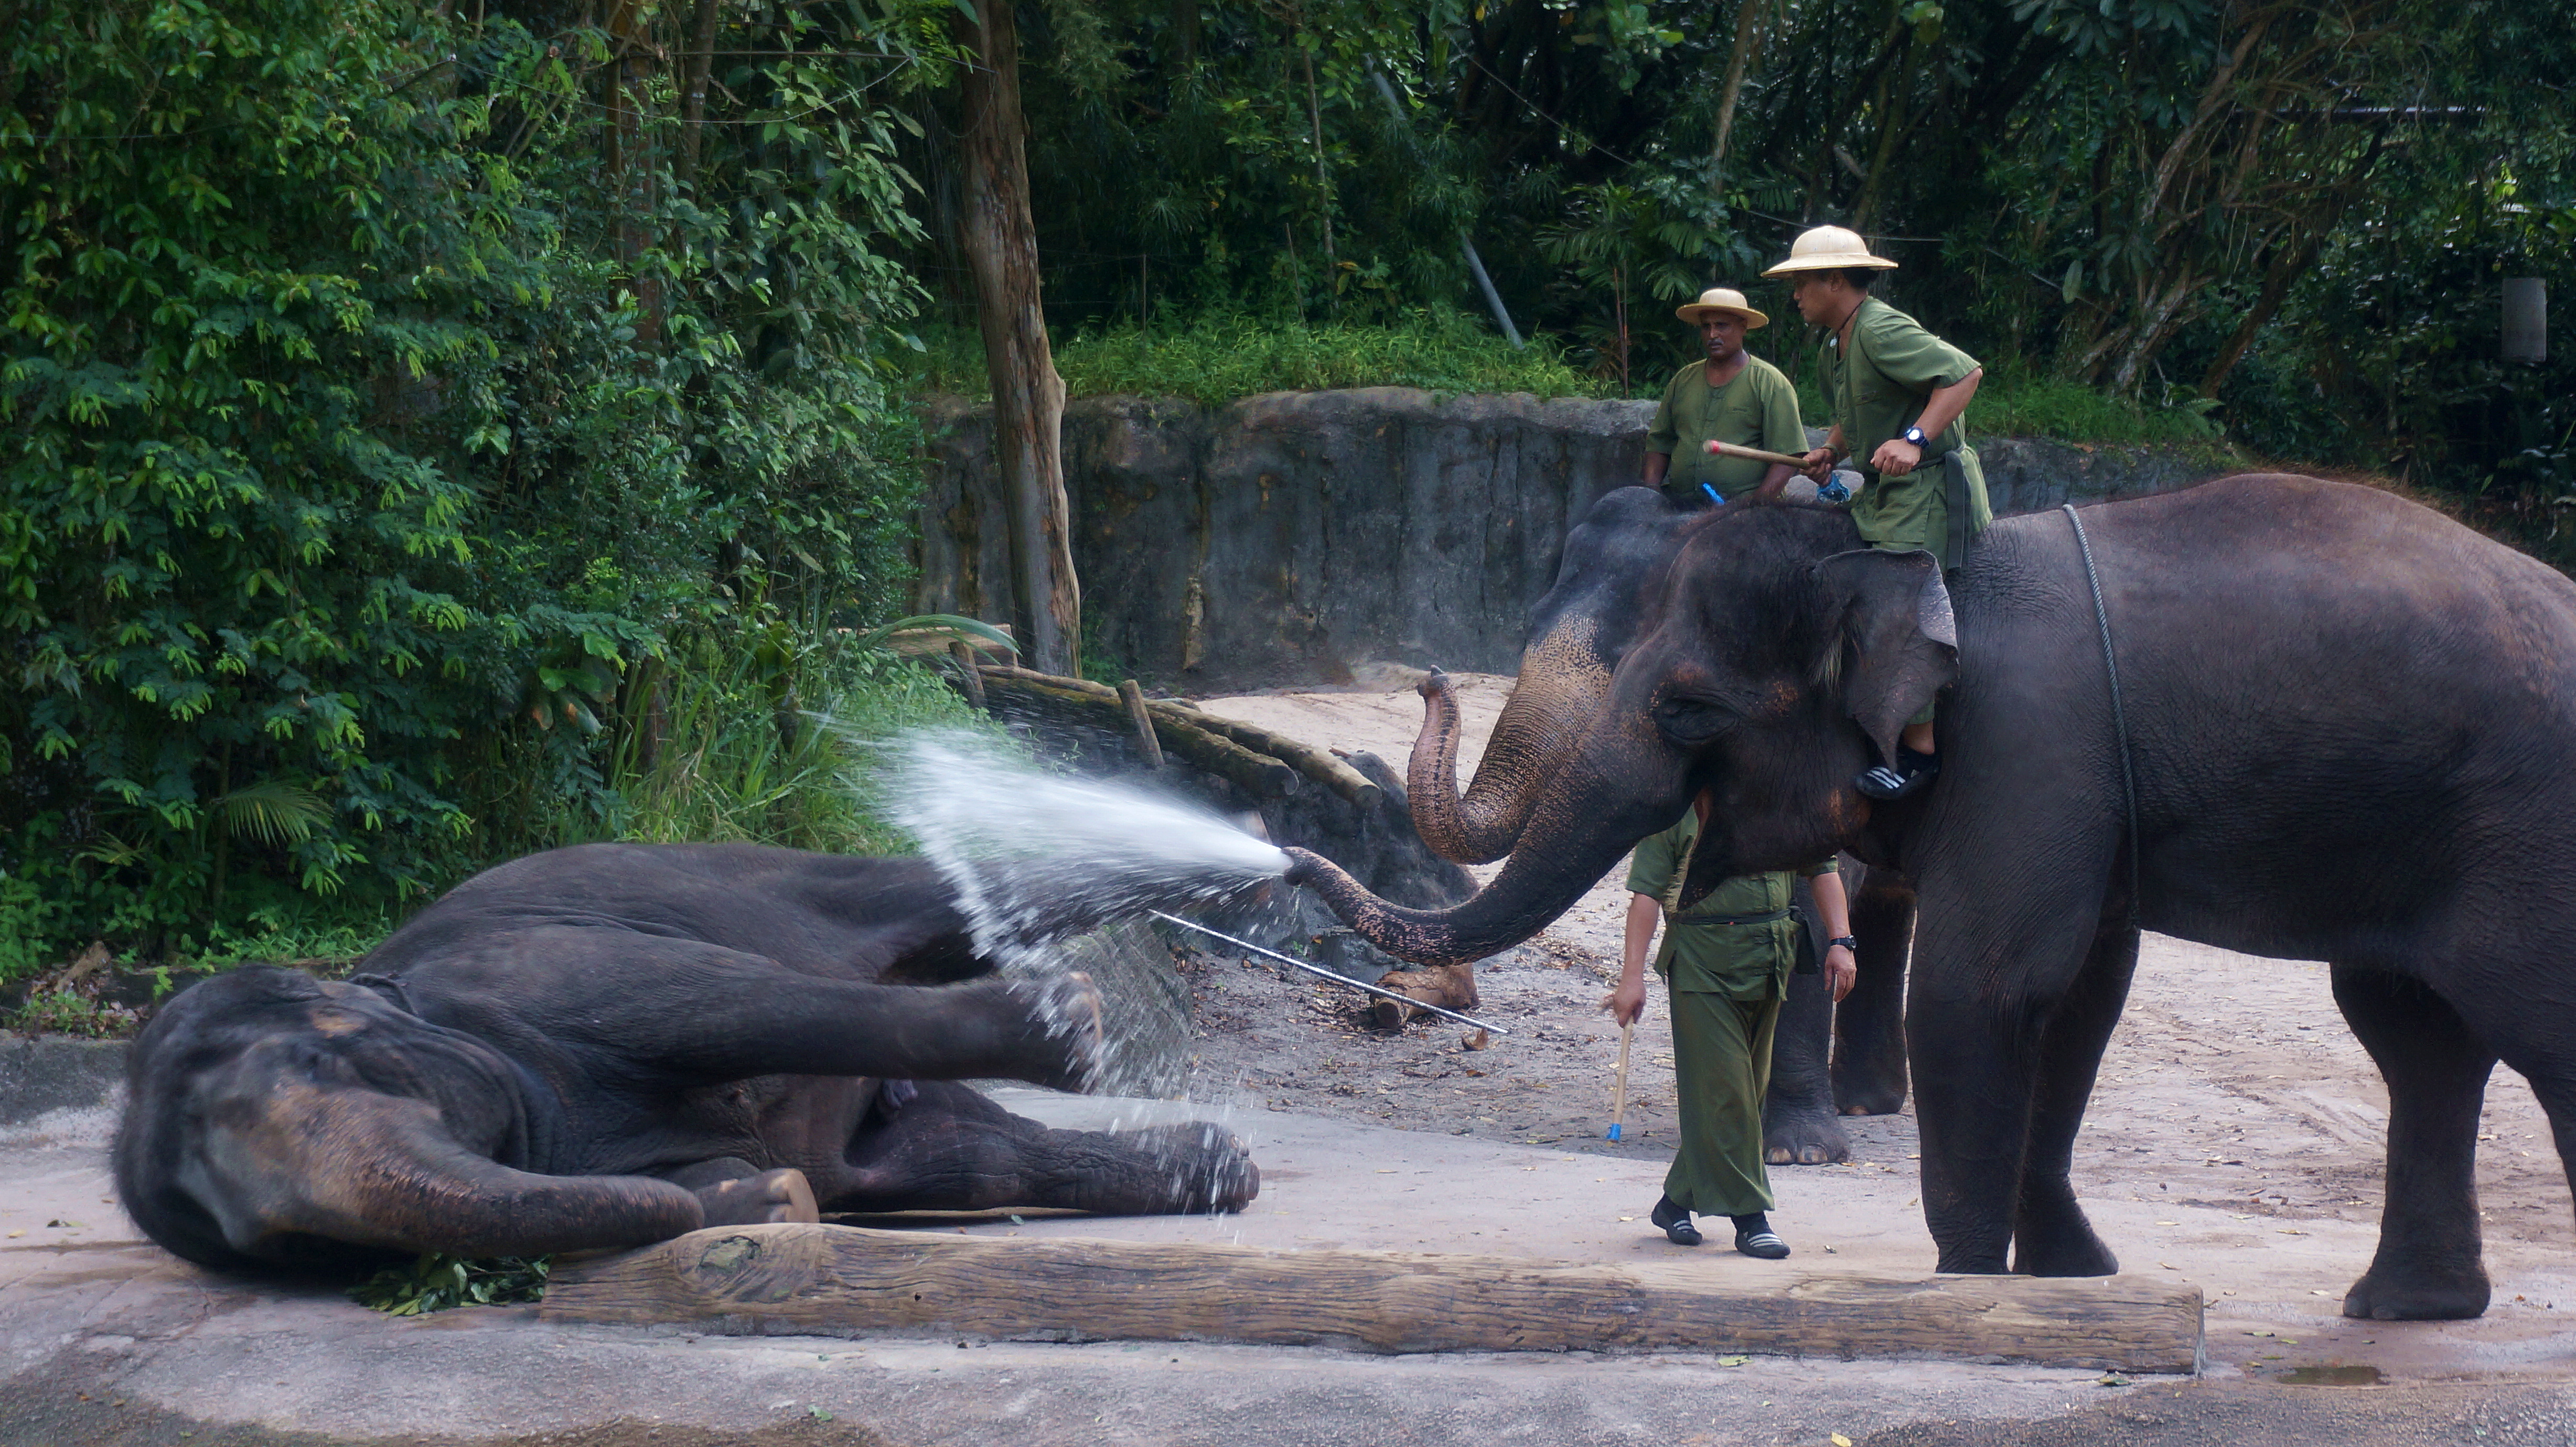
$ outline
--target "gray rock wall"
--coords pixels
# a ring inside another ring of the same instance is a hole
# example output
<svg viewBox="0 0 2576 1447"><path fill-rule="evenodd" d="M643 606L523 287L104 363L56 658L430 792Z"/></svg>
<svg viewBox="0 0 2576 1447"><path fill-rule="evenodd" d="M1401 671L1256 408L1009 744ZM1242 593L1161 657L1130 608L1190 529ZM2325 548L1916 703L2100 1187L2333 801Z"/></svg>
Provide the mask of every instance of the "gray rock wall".
<svg viewBox="0 0 2576 1447"><path fill-rule="evenodd" d="M1064 415L1067 476L1090 652L1115 657L1145 681L1196 691L1354 682L1377 664L1512 672L1527 610L1549 587L1562 537L1600 493L1637 480L1653 404L1375 389L1257 395L1211 410L1180 400L1112 396L1073 401ZM990 417L978 406L950 397L929 404L920 607L1006 621L1011 613L1007 541L993 467ZM1999 513L2170 490L2216 475L2218 469L2173 451L2082 447L1994 438L1978 444Z"/></svg>

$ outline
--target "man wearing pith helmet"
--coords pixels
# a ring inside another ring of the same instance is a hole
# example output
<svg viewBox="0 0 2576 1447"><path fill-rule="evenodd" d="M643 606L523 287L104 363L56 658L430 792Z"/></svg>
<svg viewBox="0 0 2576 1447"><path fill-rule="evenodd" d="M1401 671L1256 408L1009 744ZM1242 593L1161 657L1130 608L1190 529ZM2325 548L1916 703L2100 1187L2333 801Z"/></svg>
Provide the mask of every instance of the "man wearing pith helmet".
<svg viewBox="0 0 2576 1447"><path fill-rule="evenodd" d="M1651 424L1642 478L1680 506L1705 509L1752 495L1761 502L1775 501L1794 472L1790 467L1709 453L1707 443L1718 441L1794 455L1807 452L1794 387L1777 368L1745 350L1747 332L1767 326L1768 316L1750 306L1741 292L1723 287L1704 291L1695 302L1677 308L1676 315L1699 331L1704 355L1674 373Z"/></svg>
<svg viewBox="0 0 2576 1447"><path fill-rule="evenodd" d="M1791 280L1793 300L1803 319L1829 333L1819 373L1834 424L1823 446L1805 453L1808 474L1821 479L1843 456L1854 458L1866 484L1850 510L1864 540L1877 549L1931 551L1945 571L1959 567L1968 542L1993 519L1982 471L1961 419L1982 378L1981 364L1907 315L1867 294L1878 274L1897 264L1872 254L1856 232L1831 226L1810 229L1795 239L1788 259L1762 274ZM1938 769L1929 704L1904 730L1897 757L1859 776L1860 792L1883 800L1903 797L1923 787Z"/></svg>

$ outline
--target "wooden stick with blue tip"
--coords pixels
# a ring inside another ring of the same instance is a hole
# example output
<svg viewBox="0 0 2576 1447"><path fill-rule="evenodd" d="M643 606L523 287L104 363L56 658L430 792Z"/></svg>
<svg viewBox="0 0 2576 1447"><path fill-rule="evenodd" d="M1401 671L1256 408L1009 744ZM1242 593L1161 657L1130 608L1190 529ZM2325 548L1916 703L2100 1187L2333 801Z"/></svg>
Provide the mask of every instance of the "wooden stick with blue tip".
<svg viewBox="0 0 2576 1447"><path fill-rule="evenodd" d="M1623 1023L1614 1089L1614 1118L1606 1134L1606 1139L1613 1142L1621 1141L1623 1132L1625 1097L1633 1023Z"/></svg>

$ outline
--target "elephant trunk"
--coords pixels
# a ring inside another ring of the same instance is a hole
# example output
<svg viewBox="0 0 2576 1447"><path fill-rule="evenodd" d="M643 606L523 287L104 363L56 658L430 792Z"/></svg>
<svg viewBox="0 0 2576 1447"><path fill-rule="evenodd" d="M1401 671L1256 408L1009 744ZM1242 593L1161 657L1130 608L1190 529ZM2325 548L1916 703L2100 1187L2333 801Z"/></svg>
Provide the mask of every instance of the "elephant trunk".
<svg viewBox="0 0 2576 1447"><path fill-rule="evenodd" d="M1473 897L1444 911L1417 910L1394 905L1368 891L1337 866L1304 850L1291 849L1290 882L1306 884L1354 931L1385 952L1422 964L1485 958L1526 940L1563 914L1641 839L1673 822L1687 802L1680 765L1629 764L1615 782L1590 758L1579 755L1558 769L1502 872Z"/></svg>
<svg viewBox="0 0 2576 1447"><path fill-rule="evenodd" d="M1562 630L1543 638L1525 654L1521 675L1496 722L1471 784L1462 797L1455 778L1461 719L1448 677L1436 671L1417 687L1426 701L1426 718L1408 761L1407 787L1415 830L1437 856L1462 864L1486 863L1504 856L1515 848L1546 784L1580 740L1608 690L1610 674L1589 652L1589 627Z"/></svg>

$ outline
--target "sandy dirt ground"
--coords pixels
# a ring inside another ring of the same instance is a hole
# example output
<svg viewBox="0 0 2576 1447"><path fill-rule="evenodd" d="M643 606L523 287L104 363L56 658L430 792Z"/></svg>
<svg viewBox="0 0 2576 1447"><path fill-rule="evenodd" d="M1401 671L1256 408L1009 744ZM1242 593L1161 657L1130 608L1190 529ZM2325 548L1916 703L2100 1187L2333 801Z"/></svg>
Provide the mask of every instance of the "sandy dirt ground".
<svg viewBox="0 0 2576 1447"><path fill-rule="evenodd" d="M2482 1322L2423 1327L2344 1322L2336 1312L2376 1245L2388 1104L2376 1071L2333 1005L2323 964L2259 959L2152 934L2075 1152L2076 1189L2128 1272L2179 1274L2209 1291L2212 1359L2259 1371L2328 1360L2378 1364L2394 1378L2563 1369L2576 1363L2576 1339L2558 1336L2576 1317L2576 1219L2545 1119L2524 1080L2499 1066L2481 1126L2479 1188L2496 1303ZM1471 1052L1458 1026L1416 1024L1398 1037L1368 1029L1350 992L1229 959L1199 968L1199 1096L1257 1107L1644 1162L1669 1162L1673 1102L1668 1014L1655 997L1633 1043L1625 1143L1605 1142L1618 1033L1596 1009L1615 973L1623 895L1614 874L1539 938L1480 974L1481 1014L1513 1032ZM1844 1166L1773 1166L1778 1224L1793 1245L1904 1272L1928 1270L1934 1255L1921 1221L1911 1106L1903 1115L1847 1119L1855 1150ZM1393 690L1206 699L1203 707L1315 742L1378 753L1401 771L1422 713L1412 688L1392 679ZM1469 740L1460 752L1463 778L1508 690L1508 680L1477 675L1457 680ZM1603 1210L1642 1219L1655 1194L1644 1182ZM1478 1201L1461 1210L1509 1213L1509 1201Z"/></svg>

